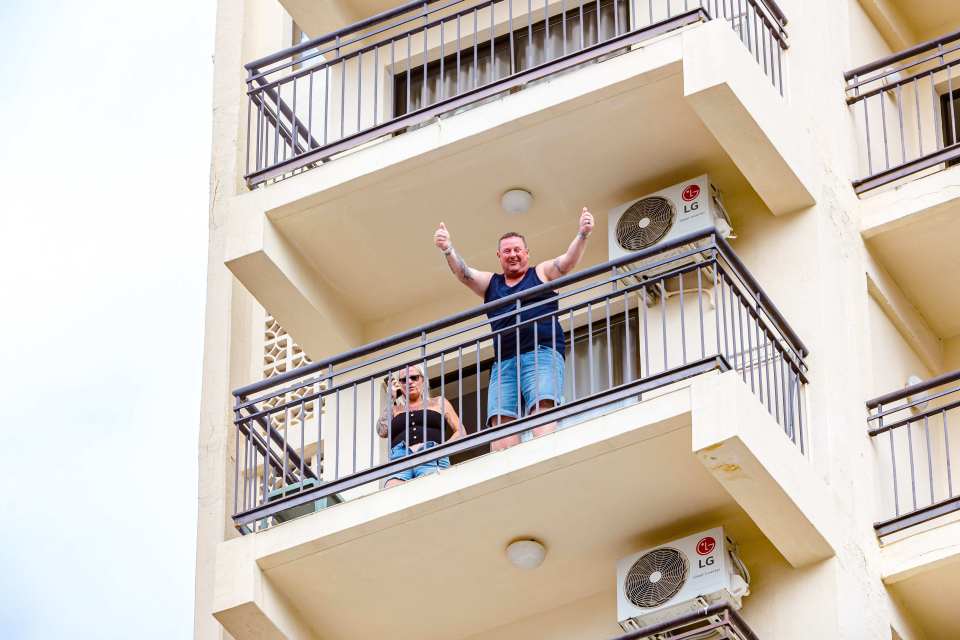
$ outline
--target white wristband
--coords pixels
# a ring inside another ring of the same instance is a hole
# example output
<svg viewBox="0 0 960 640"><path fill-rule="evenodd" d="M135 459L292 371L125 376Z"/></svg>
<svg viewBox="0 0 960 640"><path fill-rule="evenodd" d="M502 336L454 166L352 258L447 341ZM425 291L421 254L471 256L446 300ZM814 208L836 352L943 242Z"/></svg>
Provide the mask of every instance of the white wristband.
<svg viewBox="0 0 960 640"><path fill-rule="evenodd" d="M454 250L454 248L452 244L445 250L441 250L442 254L446 256L450 255Z"/></svg>

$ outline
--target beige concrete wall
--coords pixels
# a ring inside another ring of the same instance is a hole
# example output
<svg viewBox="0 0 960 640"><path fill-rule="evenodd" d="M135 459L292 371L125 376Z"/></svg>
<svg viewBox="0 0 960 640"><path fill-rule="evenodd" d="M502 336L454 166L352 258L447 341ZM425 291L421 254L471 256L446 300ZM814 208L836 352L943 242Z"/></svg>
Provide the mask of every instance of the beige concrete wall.
<svg viewBox="0 0 960 640"><path fill-rule="evenodd" d="M870 321L869 326L873 365L871 369L872 379L869 388L869 396L873 397L888 393L905 386L909 377L913 375L926 379L940 372L931 371L906 341L874 298L870 297L868 302Z"/></svg>
<svg viewBox="0 0 960 640"><path fill-rule="evenodd" d="M726 194L737 236L734 247L810 348L809 462L828 483L842 514L838 526L846 536L836 558L804 569L792 569L763 538L739 541L754 577L754 594L746 600L745 615L762 638L882 638L894 625L902 638L919 638L908 616L880 584L878 550L871 526L883 501L877 448L866 435L864 399L900 386L907 373L931 374L866 289L867 260L860 234L860 207L848 182L859 170L858 119L844 107L841 74L846 69L889 52L858 2L784 0L781 4L790 18L789 99L798 127L810 133L820 186L815 207L775 218L749 188ZM260 345L257 337L263 312L224 267L226 217L232 197L245 191L242 180L246 114L242 62L284 46L285 18L280 6L268 0L221 0L218 12L211 209L211 230L200 447L200 494L197 561L196 638L221 638L220 626L210 616L214 544L230 536L232 454L230 389L256 379ZM561 610L479 636L485 639L523 637L566 638L605 637L616 632L611 591L588 598ZM364 340L387 335L466 306L469 295L453 300L437 300L358 329ZM960 367L960 347L955 339L945 345L945 365ZM605 261L606 246L593 244L585 264ZM356 431L362 446L384 453L368 431ZM357 406L368 407L372 388L359 393ZM343 449L337 463L347 469L354 463ZM355 433L347 429L338 437L352 439ZM348 409L352 397L342 400Z"/></svg>
<svg viewBox="0 0 960 640"><path fill-rule="evenodd" d="M233 510L233 466L232 389L257 378L261 360L263 311L224 266L228 238L220 230L226 227L230 199L246 189L243 183L243 149L238 145L244 132L243 116L245 104L243 62L272 50L282 43L282 13L276 4L267 0L224 0L218 3L216 33L213 114L213 153L211 163L210 229L208 255L207 297L204 338L203 381L199 435L198 527L197 534L194 637L206 639L229 637L211 614L214 595L215 548L218 543L236 535L230 517Z"/></svg>

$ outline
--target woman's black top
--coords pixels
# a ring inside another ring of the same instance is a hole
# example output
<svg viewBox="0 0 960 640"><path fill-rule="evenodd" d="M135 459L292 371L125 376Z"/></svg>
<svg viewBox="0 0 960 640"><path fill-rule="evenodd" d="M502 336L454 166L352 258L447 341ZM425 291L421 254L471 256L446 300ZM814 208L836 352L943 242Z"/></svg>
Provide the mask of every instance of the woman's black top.
<svg viewBox="0 0 960 640"><path fill-rule="evenodd" d="M427 441L442 443L443 417L437 410L426 410L426 439L423 434L424 410L418 410L412 410L407 413L402 412L393 417L390 428L391 436L391 447L405 441L407 433L407 417L409 414L409 434L408 447Z"/></svg>

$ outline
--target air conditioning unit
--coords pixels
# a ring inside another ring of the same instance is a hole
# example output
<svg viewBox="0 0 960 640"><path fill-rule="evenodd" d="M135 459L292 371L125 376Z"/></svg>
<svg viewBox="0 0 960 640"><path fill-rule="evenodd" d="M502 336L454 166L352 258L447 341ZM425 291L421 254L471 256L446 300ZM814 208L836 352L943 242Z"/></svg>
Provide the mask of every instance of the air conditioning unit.
<svg viewBox="0 0 960 640"><path fill-rule="evenodd" d="M749 593L749 573L736 554L736 548L724 535L723 529L718 527L625 557L617 563L617 599L618 621L624 631L629 632L651 625L669 621L718 603L725 602L738 610L741 606L741 598Z"/></svg>
<svg viewBox="0 0 960 640"><path fill-rule="evenodd" d="M729 237L732 230L729 217L723 205L721 194L710 181L706 174L621 205L611 210L608 216L608 255L611 260L666 242L676 237L702 230L715 230L723 237ZM638 263L623 266L624 271L661 261L666 257L682 254L689 249L687 245ZM658 289L668 295L679 286L673 281L667 281ZM662 269L655 269L642 274L648 278L669 269L668 265Z"/></svg>

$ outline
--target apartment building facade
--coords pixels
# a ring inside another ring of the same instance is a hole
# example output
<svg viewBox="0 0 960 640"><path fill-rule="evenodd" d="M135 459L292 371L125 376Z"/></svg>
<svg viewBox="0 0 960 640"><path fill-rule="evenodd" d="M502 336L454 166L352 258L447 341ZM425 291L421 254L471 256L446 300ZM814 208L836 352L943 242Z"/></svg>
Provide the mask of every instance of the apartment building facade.
<svg viewBox="0 0 960 640"><path fill-rule="evenodd" d="M217 23L208 284L200 441L195 638L369 638L602 640L630 632L639 637L934 639L960 637L951 595L960 591L960 409L960 136L960 4L943 0L433 0L400 4L382 0L219 0ZM510 229L526 235L533 263L562 253L574 235L583 205L597 216L580 268L553 283L557 310L520 293L506 299L511 326L494 331L485 305L452 277L431 236L442 220L469 265L494 272L496 239ZM490 429L486 401L491 369L506 342L544 325L565 351L563 404ZM413 364L454 408L467 435L396 460L375 425L389 403L387 380ZM734 540L749 595L697 599L693 566L715 548L698 544L675 577L659 569L641 575L640 588L654 599L636 604L617 567L651 549L673 549L687 536L715 541ZM450 468L385 489L386 478L443 456ZM549 424L555 432L491 453L492 442ZM506 548L529 540L545 555L529 569Z"/></svg>

